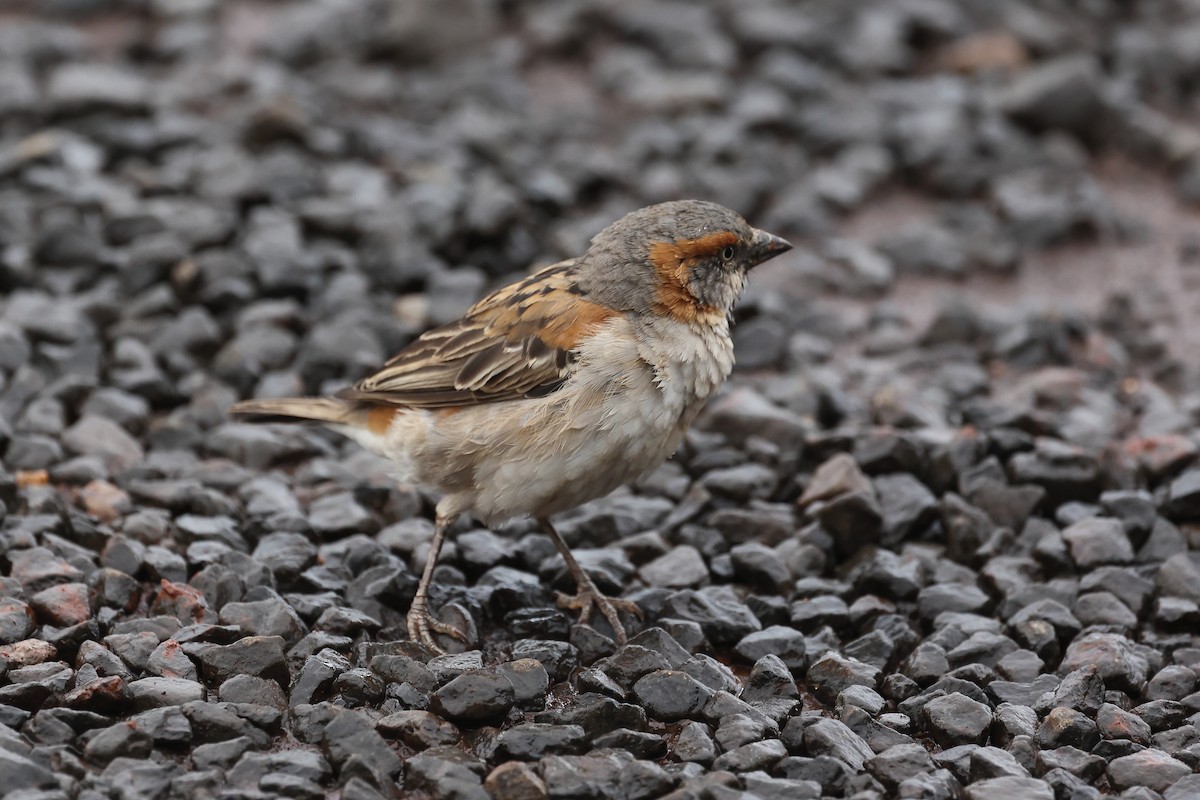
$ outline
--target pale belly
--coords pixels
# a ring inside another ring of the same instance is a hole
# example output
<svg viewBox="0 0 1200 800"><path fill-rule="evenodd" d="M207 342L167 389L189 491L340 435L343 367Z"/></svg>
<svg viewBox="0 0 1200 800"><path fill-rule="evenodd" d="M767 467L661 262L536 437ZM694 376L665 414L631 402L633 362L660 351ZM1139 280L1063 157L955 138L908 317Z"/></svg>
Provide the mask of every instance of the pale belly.
<svg viewBox="0 0 1200 800"><path fill-rule="evenodd" d="M417 410L396 420L388 434L384 453L405 467L414 481L446 493L438 512L445 514L469 513L489 525L525 514L543 518L597 498L653 470L674 453L698 411L728 373L732 362L727 336L714 338L713 348L679 357L680 345L666 340L666 353L645 352L627 335L607 339L597 336L592 352L584 350L580 369L562 389L546 397L466 407L449 414ZM683 341L694 348L696 337L683 336Z"/></svg>

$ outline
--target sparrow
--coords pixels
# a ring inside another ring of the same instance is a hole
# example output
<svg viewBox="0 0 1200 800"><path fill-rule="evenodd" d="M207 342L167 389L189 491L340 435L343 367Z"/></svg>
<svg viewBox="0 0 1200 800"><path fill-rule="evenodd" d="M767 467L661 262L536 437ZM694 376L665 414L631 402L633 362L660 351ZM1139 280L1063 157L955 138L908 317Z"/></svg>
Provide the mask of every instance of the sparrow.
<svg viewBox="0 0 1200 800"><path fill-rule="evenodd" d="M790 242L751 226L735 212L709 201L685 200L652 205L627 214L596 235L583 255L554 264L482 298L457 321L429 330L363 380L329 397L251 399L230 406L233 415L316 421L342 433L395 464L398 479L439 491L432 544L407 618L408 636L436 653L445 652L433 636L435 632L469 644L467 633L434 617L429 607L429 585L447 531L460 515L470 514L490 527L523 514L531 516L553 541L575 582L578 594L558 597L560 607L578 610L584 624L597 609L611 625L618 645L627 640L617 609L641 617L635 603L602 594L551 523L551 516L604 495L651 472L675 452L696 415L731 372L735 357L730 336L731 313L753 267L791 249Z"/></svg>

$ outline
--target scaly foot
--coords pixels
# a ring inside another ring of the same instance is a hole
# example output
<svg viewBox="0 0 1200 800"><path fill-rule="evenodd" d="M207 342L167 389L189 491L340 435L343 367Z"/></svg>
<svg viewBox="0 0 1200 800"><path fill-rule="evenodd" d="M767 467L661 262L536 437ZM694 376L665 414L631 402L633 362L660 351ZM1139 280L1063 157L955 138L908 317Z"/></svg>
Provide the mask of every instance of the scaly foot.
<svg viewBox="0 0 1200 800"><path fill-rule="evenodd" d="M594 609L598 609L613 629L617 645L626 644L627 638L625 629L619 618L618 609L642 620L642 611L634 602L620 598L611 598L601 593L593 583L589 580L587 585L582 585L576 595L570 596L559 593L557 601L560 608L580 610L579 624L587 624Z"/></svg>
<svg viewBox="0 0 1200 800"><path fill-rule="evenodd" d="M446 650L439 645L434 638L433 633L439 633L461 642L466 646L470 647L470 639L466 633L454 626L443 622L432 616L424 602L414 601L407 616L407 629L410 640L420 642L437 655L446 655Z"/></svg>

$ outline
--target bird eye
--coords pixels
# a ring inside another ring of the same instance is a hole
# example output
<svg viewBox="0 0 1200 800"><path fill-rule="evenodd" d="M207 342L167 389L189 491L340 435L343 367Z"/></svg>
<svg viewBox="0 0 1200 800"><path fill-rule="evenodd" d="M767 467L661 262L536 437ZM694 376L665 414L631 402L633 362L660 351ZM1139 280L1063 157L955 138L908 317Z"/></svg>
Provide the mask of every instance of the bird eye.
<svg viewBox="0 0 1200 800"><path fill-rule="evenodd" d="M733 260L735 256L735 248L732 246L727 246L722 250L721 256L722 260L727 262Z"/></svg>

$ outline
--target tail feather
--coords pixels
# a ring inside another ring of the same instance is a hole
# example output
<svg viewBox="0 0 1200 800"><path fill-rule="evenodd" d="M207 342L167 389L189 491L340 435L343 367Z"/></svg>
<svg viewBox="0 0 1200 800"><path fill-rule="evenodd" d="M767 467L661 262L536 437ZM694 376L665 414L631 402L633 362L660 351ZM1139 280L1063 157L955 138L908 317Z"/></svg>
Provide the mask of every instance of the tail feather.
<svg viewBox="0 0 1200 800"><path fill-rule="evenodd" d="M228 408L229 414L290 420L305 420L332 423L344 423L351 422L357 410L353 405L337 398L329 397L315 398L280 398L256 399L238 402Z"/></svg>

